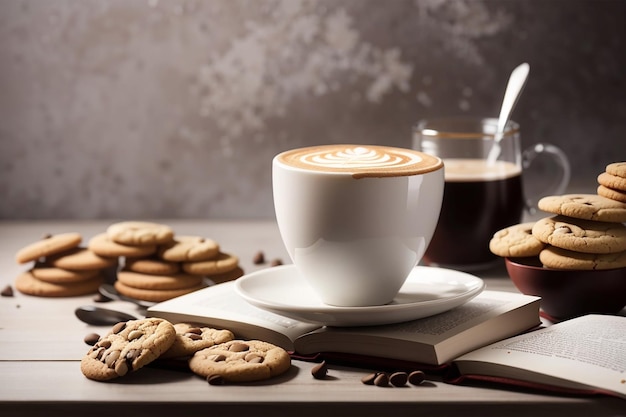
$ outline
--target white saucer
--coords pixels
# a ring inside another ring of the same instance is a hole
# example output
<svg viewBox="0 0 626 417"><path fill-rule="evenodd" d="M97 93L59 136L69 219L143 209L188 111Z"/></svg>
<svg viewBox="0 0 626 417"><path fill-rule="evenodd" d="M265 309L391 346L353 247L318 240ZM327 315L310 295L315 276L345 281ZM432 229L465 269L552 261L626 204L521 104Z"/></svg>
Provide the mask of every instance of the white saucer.
<svg viewBox="0 0 626 417"><path fill-rule="evenodd" d="M398 294L391 303L379 306L355 307L341 307L331 306L323 303L299 274L295 266L291 264L264 269L246 275L236 280L235 287L238 294L252 305L297 320L332 326L357 326L389 324L423 318L447 311L465 303L483 291L485 285L481 279L467 273L454 270L422 266L415 267Z"/></svg>

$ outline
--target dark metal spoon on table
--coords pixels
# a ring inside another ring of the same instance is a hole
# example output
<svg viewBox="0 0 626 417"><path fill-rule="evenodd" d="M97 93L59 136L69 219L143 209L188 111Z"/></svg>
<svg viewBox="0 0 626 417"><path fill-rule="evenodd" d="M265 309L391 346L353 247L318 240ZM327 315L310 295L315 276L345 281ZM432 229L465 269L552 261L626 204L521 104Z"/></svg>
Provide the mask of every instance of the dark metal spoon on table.
<svg viewBox="0 0 626 417"><path fill-rule="evenodd" d="M88 324L95 325L113 325L121 321L125 321L137 319L135 316L119 311L96 306L87 305L79 307L75 310L75 315L82 321ZM99 293L109 299L123 301L127 301L135 304L144 310L156 303L136 299L122 295L117 291L113 285L107 284L102 284L99 288Z"/></svg>
<svg viewBox="0 0 626 417"><path fill-rule="evenodd" d="M90 305L87 305L76 308L75 315L82 321L88 324L95 325L113 325L119 322L138 319L137 317L123 312Z"/></svg>

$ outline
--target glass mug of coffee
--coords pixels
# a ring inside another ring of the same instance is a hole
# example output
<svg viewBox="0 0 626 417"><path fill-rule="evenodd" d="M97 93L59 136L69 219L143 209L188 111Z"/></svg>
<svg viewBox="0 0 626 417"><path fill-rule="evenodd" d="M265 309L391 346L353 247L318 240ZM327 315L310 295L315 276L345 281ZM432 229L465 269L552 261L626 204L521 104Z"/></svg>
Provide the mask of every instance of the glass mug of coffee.
<svg viewBox="0 0 626 417"><path fill-rule="evenodd" d="M558 147L548 144L538 144L521 151L520 126L512 120L508 123L500 143L500 151L497 159L491 161L489 154L494 142L497 124L497 118L466 118L461 117L423 120L413 129L413 147L425 153L438 156L444 161L445 177L444 197L440 216L436 230L424 258L426 264L470 271L488 268L498 262L498 258L489 251L489 242L496 231L522 221L525 209L530 213L540 197L549 194L562 194L569 183L570 165L566 156ZM548 173L543 174L541 187L523 182L522 176L535 169L543 171L547 167ZM532 189L534 195L529 195Z"/></svg>
<svg viewBox="0 0 626 417"><path fill-rule="evenodd" d="M272 164L272 181L275 212L280 234L288 252L299 273L324 303L337 306L369 306L386 304L396 296L412 270L421 259L430 241L439 217L444 184L442 159L413 150L381 146L336 144L288 150L274 157Z"/></svg>

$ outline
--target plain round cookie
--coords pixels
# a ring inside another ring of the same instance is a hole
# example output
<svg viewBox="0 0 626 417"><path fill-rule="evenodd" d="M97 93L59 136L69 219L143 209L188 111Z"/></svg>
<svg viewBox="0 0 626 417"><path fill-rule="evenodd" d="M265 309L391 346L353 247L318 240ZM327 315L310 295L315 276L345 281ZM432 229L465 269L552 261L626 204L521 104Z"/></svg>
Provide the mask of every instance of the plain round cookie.
<svg viewBox="0 0 626 417"><path fill-rule="evenodd" d="M233 270L238 267L239 260L237 256L221 252L213 259L204 261L192 262L183 262L182 267L185 272L196 275L209 275L222 274Z"/></svg>
<svg viewBox="0 0 626 417"><path fill-rule="evenodd" d="M20 249L16 254L15 258L17 262L21 264L36 260L42 257L48 256L68 250L79 246L82 240L81 234L77 233L60 233L62 234L51 235L40 240L32 243Z"/></svg>
<svg viewBox="0 0 626 417"><path fill-rule="evenodd" d="M149 245L135 246L119 244L110 239L106 232L105 233L101 233L94 236L89 240L87 247L95 253L102 256L109 257L141 257L151 255L155 253L157 249L157 245Z"/></svg>
<svg viewBox="0 0 626 417"><path fill-rule="evenodd" d="M615 190L602 185L599 185L597 188L598 195L617 201L624 203L626 203L626 192Z"/></svg>
<svg viewBox="0 0 626 417"><path fill-rule="evenodd" d="M157 275L169 275L178 273L181 269L180 263L167 261L154 258L126 258L124 267L128 270L139 273Z"/></svg>
<svg viewBox="0 0 626 417"><path fill-rule="evenodd" d="M151 302L161 302L196 291L205 287L205 283L192 287L173 290L159 290L141 289L128 286L118 280L114 284L115 289L122 295L140 300Z"/></svg>
<svg viewBox="0 0 626 417"><path fill-rule="evenodd" d="M111 267L117 264L117 258L101 256L86 248L77 247L62 253L51 256L46 258L46 262L55 267L59 268L82 271L87 270L102 269Z"/></svg>
<svg viewBox="0 0 626 417"><path fill-rule="evenodd" d="M240 340L233 340L198 351L189 361L189 367L196 374L206 378L219 377L228 382L247 382L265 380L284 373L291 367L291 359L288 353L282 348L266 342L255 340L244 341Z"/></svg>
<svg viewBox="0 0 626 417"><path fill-rule="evenodd" d="M134 320L118 323L90 349L82 359L80 365L82 373L88 378L99 381L104 381L123 376L130 372L135 371L155 360L172 346L177 335L173 325L166 320L155 318L145 318L147 319Z"/></svg>
<svg viewBox="0 0 626 417"><path fill-rule="evenodd" d="M538 205L539 209L548 212L585 220L590 220L621 223L626 222L626 203L622 203L596 194L568 194L557 196L547 196L539 200Z"/></svg>
<svg viewBox="0 0 626 417"><path fill-rule="evenodd" d="M66 283L53 283L40 280L34 277L29 270L18 275L15 281L15 288L19 291L24 294L41 297L72 297L96 293L104 280L100 275L90 279L78 282Z"/></svg>
<svg viewBox="0 0 626 417"><path fill-rule="evenodd" d="M209 279L215 284L218 284L234 280L244 275L244 271L241 267L237 266L236 268L230 271L220 274L216 274L205 276Z"/></svg>
<svg viewBox="0 0 626 417"><path fill-rule="evenodd" d="M176 290L199 286L203 281L203 277L189 274L181 273L169 275L156 275L144 274L126 270L122 270L117 273L118 281L130 287L151 290Z"/></svg>
<svg viewBox="0 0 626 417"><path fill-rule="evenodd" d="M626 250L626 226L621 223L614 223L577 219L564 216L555 216L538 220L532 228L532 234L538 239L546 244L560 248L578 252L597 254L604 253L614 253Z"/></svg>
<svg viewBox="0 0 626 417"><path fill-rule="evenodd" d="M626 191L626 178L624 178L604 172L597 176L597 180L600 185L603 185L608 188L620 191Z"/></svg>
<svg viewBox="0 0 626 417"><path fill-rule="evenodd" d="M197 236L176 236L172 242L160 246L158 253L161 258L165 260L177 262L191 262L208 260L217 256L219 252L219 245L213 240Z"/></svg>
<svg viewBox="0 0 626 417"><path fill-rule="evenodd" d="M93 278L101 272L98 270L86 270L82 271L70 270L49 266L45 264L37 264L30 271L34 277L42 281L53 283L71 283L83 281Z"/></svg>
<svg viewBox="0 0 626 417"><path fill-rule="evenodd" d="M494 235L490 241L489 246L491 252L498 256L505 257L524 257L537 256L546 245L531 234L534 222L528 222L511 226L498 231Z"/></svg>
<svg viewBox="0 0 626 417"><path fill-rule="evenodd" d="M555 247L547 247L540 253L539 258L542 264L546 267L554 269L571 270L601 270L621 268L626 268L626 251L624 252L609 254L593 254L577 252Z"/></svg>
<svg viewBox="0 0 626 417"><path fill-rule="evenodd" d="M216 329L190 323L176 323L174 325L176 332L176 338L171 348L161 355L160 359L188 357L203 349L235 339L234 335L230 330L222 329Z"/></svg>
<svg viewBox="0 0 626 417"><path fill-rule="evenodd" d="M174 234L173 230L167 225L157 223L136 221L127 221L112 224L107 228L106 232L112 241L122 244L135 246L148 245L155 245L167 243L172 241Z"/></svg>
<svg viewBox="0 0 626 417"><path fill-rule="evenodd" d="M615 163L608 164L605 169L606 172L610 174L624 178L626 178L626 162L613 162Z"/></svg>

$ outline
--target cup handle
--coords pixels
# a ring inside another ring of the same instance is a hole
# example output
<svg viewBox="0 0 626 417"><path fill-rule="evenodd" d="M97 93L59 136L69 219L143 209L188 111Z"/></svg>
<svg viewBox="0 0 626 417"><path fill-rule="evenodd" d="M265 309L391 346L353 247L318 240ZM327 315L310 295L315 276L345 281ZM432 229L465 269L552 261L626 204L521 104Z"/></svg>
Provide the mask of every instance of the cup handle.
<svg viewBox="0 0 626 417"><path fill-rule="evenodd" d="M550 184L539 192L534 196L526 196L526 209L531 214L536 213L536 206L540 198L544 196L553 194L558 195L564 193L569 183L571 175L571 168L570 163L565 153L558 147L554 145L546 143L538 143L522 151L522 166L524 170L528 170L539 155L546 155L552 158L560 172L560 177L554 182Z"/></svg>

